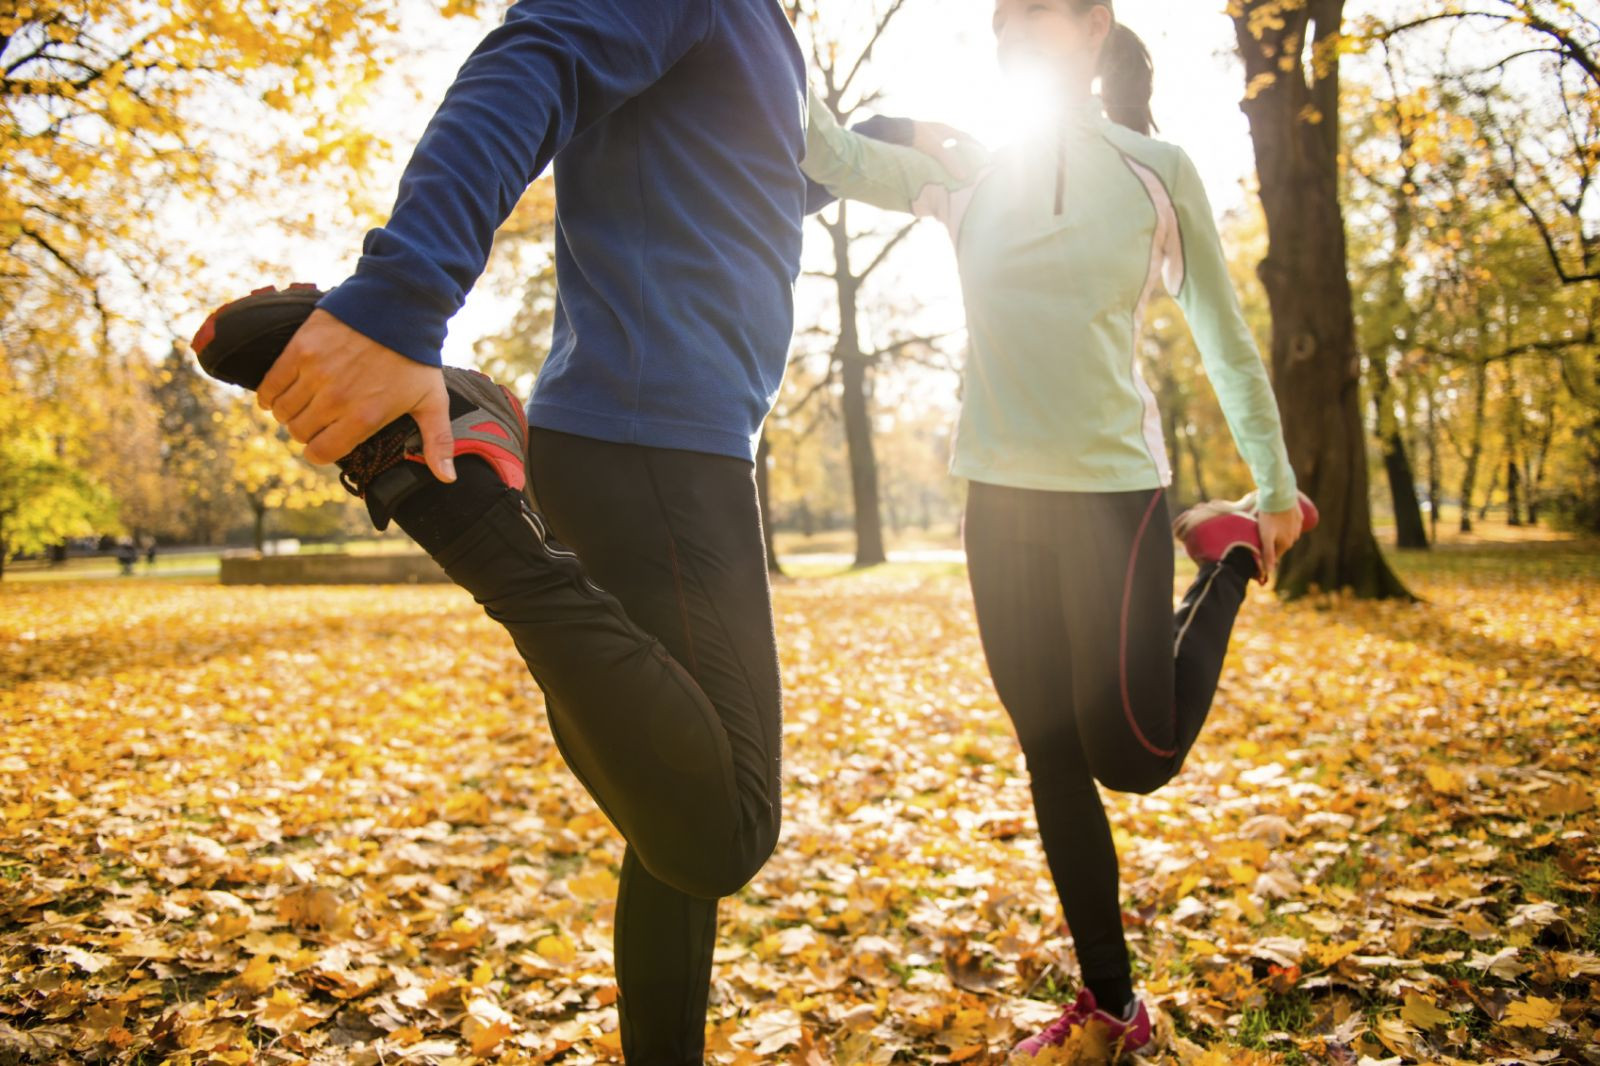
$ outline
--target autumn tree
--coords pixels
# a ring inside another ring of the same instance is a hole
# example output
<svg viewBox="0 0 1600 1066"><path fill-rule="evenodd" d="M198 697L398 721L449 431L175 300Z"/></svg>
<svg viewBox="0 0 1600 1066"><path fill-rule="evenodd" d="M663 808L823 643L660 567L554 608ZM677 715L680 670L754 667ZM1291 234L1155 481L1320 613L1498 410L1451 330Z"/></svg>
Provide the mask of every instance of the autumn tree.
<svg viewBox="0 0 1600 1066"><path fill-rule="evenodd" d="M115 510L106 487L60 457L58 443L50 431L51 420L39 405L16 388L0 362L0 577L7 562L19 554L38 552L72 537L86 536L115 525Z"/></svg>
<svg viewBox="0 0 1600 1066"><path fill-rule="evenodd" d="M1441 139L1430 126L1443 120L1426 89L1400 92L1391 55L1382 48L1385 91L1366 86L1346 95L1366 106L1349 106L1345 118L1352 143L1353 178L1365 183L1346 186L1352 210L1368 209L1366 232L1357 234L1352 249L1352 268L1364 254L1374 264L1357 310L1360 346L1366 355L1366 378L1372 406L1374 435L1381 453L1399 549L1429 548L1406 429L1407 408L1397 380L1407 363L1414 314L1409 287L1416 244L1433 231L1418 225L1426 169L1439 162Z"/></svg>
<svg viewBox="0 0 1600 1066"><path fill-rule="evenodd" d="M1600 165L1600 12L1574 0L1485 0L1469 5L1433 1L1388 19L1375 20L1373 35L1388 41L1438 27L1467 30L1489 47L1475 47L1443 73L1480 97L1485 125L1499 134L1490 145L1503 180L1539 236L1562 284L1600 283L1600 233L1588 221ZM1559 116L1560 122L1529 130L1523 123L1531 99L1517 76L1532 65L1542 91L1532 93L1539 108ZM1515 91L1498 91L1510 81Z"/></svg>
<svg viewBox="0 0 1600 1066"><path fill-rule="evenodd" d="M216 543L227 527L229 516L237 510L236 491L226 482L227 458L226 414L216 385L201 373L192 354L183 346L175 345L156 370L156 381L149 393L160 417L160 458L164 476L173 488L174 507L168 517L168 531L184 540L205 544Z"/></svg>
<svg viewBox="0 0 1600 1066"><path fill-rule="evenodd" d="M1372 531L1361 395L1361 366L1347 265L1345 229L1340 197L1340 51L1344 44L1344 0L1229 0L1247 83L1244 105L1253 140L1270 245L1259 269L1272 311L1271 363L1290 457L1302 487L1321 509L1322 523L1285 557L1276 586L1288 596L1317 589L1352 589L1357 595L1377 598L1408 595L1382 555Z"/></svg>
<svg viewBox="0 0 1600 1066"><path fill-rule="evenodd" d="M1495 0L1465 8L1427 1L1411 4L1361 27L1379 75L1359 104L1372 134L1353 147L1355 209L1367 226L1410 231L1411 240L1374 244L1372 258L1381 265L1365 288L1389 295L1362 313L1374 348L1399 337L1409 352L1393 351L1387 361L1403 373L1400 389L1446 387L1442 397L1427 392L1428 434L1443 433L1459 470L1462 531L1504 490L1508 522L1534 521L1549 490L1545 473L1557 448L1558 422L1591 436L1600 431L1600 366L1595 329L1600 287L1583 277L1594 251L1584 223L1600 153L1592 56L1598 35L1593 21L1571 5Z"/></svg>
<svg viewBox="0 0 1600 1066"><path fill-rule="evenodd" d="M856 541L855 566L866 567L886 562L879 469L874 440L873 381L875 371L904 351L929 342L929 338L895 330L879 343L863 327L867 284L913 231L917 222L903 223L891 231L852 228L853 207L841 202L817 216L819 226L826 232L833 259L832 270L818 274L832 287L838 314L829 373L838 384L838 400L847 442ZM907 5L907 0L889 0L868 10L859 48L849 48L839 39L846 35L837 24L821 20L813 3L792 4L808 41L817 96L846 126L857 111L871 105L877 94L863 87L874 51ZM851 18L864 18L860 11L851 11Z"/></svg>
<svg viewBox="0 0 1600 1066"><path fill-rule="evenodd" d="M263 203L283 213L286 228L305 218L292 193L310 182L359 190L358 176L385 143L353 124L363 92L404 50L398 0L247 0L226 4L189 0L144 4L84 0L76 4L0 2L0 347L7 352L15 386L51 411L55 454L70 466L86 455L114 470L77 466L83 477L111 485L130 522L146 527L165 510L155 494L161 478L147 351L165 352L178 334L171 322L208 301L206 260L220 250L249 256L236 247L239 212ZM119 417L127 429L124 449L105 449L100 434ZM449 0L446 14L475 11L474 0Z"/></svg>
<svg viewBox="0 0 1600 1066"><path fill-rule="evenodd" d="M305 509L343 498L344 491L328 471L311 466L300 454L300 448L292 446L286 429L277 425L249 399L238 398L223 410L223 427L227 460L226 475L229 482L236 485L251 509L253 545L257 553L265 549L267 515L277 509Z"/></svg>
<svg viewBox="0 0 1600 1066"><path fill-rule="evenodd" d="M1432 58L1430 76L1462 98L1482 132L1482 156L1500 193L1509 200L1548 261L1554 289L1570 290L1585 307L1577 313L1589 326L1537 341L1533 353L1558 360L1565 389L1589 409L1580 429L1590 455L1600 457L1600 350L1591 324L1600 316L1600 229L1593 224L1600 167L1600 13L1573 0L1486 0L1468 5L1434 1L1411 4L1370 22L1367 35L1387 45L1407 44ZM1600 528L1600 494L1584 490L1574 507L1592 528ZM1520 488L1525 472L1506 466L1506 480ZM1600 485L1600 464L1580 479L1584 485ZM1564 294L1551 300L1570 306L1573 297Z"/></svg>

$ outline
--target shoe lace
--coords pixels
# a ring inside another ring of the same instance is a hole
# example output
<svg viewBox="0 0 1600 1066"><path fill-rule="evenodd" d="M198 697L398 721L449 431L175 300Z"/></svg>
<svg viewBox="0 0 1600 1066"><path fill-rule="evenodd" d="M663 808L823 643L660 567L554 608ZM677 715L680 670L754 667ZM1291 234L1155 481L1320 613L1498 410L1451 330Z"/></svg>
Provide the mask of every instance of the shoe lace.
<svg viewBox="0 0 1600 1066"><path fill-rule="evenodd" d="M354 496L365 498L367 488L378 475L404 461L410 434L404 424L394 424L364 442L339 462L341 483Z"/></svg>
<svg viewBox="0 0 1600 1066"><path fill-rule="evenodd" d="M1058 1044L1066 1039L1074 1028L1082 1024L1082 1017L1076 1005L1067 1008L1059 1018L1048 1026L1041 1035L1047 1041Z"/></svg>

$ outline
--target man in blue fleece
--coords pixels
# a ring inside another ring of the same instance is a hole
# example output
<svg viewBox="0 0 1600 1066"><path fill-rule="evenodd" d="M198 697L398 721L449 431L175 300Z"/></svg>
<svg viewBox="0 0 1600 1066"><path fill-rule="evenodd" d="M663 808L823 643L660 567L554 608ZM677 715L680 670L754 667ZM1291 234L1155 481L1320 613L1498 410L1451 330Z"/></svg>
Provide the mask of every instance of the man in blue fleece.
<svg viewBox="0 0 1600 1066"><path fill-rule="evenodd" d="M790 338L807 186L801 174L807 109L803 62L790 25L777 0L522 0L466 62L408 164L390 222L369 234L355 274L332 291L263 292L217 311L197 335L194 349L212 374L251 388L317 462L337 462L380 526L394 519L508 630L545 695L552 731L568 763L628 841L615 914L623 1055L632 1066L701 1064L718 897L739 890L769 857L779 830L781 705L770 601L752 464L758 432L780 386ZM556 181L558 298L552 351L524 413L486 378L439 365L446 325L485 266L494 233L530 182L553 160Z"/></svg>

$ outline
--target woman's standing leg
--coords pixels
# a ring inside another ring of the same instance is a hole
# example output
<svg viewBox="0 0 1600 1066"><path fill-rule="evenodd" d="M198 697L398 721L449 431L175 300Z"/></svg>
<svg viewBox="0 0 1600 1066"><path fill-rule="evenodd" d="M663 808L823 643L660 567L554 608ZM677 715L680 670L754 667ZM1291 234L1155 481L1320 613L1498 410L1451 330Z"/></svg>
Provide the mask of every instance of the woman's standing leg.
<svg viewBox="0 0 1600 1066"><path fill-rule="evenodd" d="M1109 824L1079 736L1073 702L1072 661L1059 575L1062 495L971 484L965 529L969 573L985 655L998 693L1015 726L1026 758L1041 839L1086 984L1103 1004L1120 1004L1131 994L1129 958L1122 930L1118 864Z"/></svg>
<svg viewBox="0 0 1600 1066"><path fill-rule="evenodd" d="M735 460L692 453L606 443L535 429L530 440L530 475L542 510L560 539L579 554L589 575L620 602L631 620L660 641L711 699L728 731L745 804L764 796L771 811L747 811L749 820L770 824L768 851L778 829L781 701L764 548L751 465ZM616 951L624 1055L630 1066L697 1066L701 1063L718 902L683 893L649 873L631 846L624 860L616 920ZM560 714L551 717L559 732Z"/></svg>

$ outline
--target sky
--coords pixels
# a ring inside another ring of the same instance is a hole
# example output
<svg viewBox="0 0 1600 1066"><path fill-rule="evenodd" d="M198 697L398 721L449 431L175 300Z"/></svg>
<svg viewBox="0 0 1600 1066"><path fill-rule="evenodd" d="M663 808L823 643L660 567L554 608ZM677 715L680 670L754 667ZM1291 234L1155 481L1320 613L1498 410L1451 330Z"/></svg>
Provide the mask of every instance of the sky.
<svg viewBox="0 0 1600 1066"><path fill-rule="evenodd" d="M1195 160L1219 214L1242 203L1253 160L1247 125L1238 104L1243 89L1237 61L1231 57L1232 27L1220 0L1117 0L1118 17L1147 40L1156 64L1154 111L1162 138L1181 144ZM993 142L1004 138L1005 122L990 25L990 0L912 0L882 43L866 83L883 91L883 111L946 122ZM441 26L431 19L424 54L405 71L414 88L397 83L379 98L374 115L397 146L396 159L375 176L376 199L389 204L405 157L452 78L487 26L458 18ZM359 252L360 230L332 230L325 241L282 244L283 265L297 277L330 286L349 274ZM508 320L512 307L488 292L479 289L452 323L444 354L448 364L471 365L473 343ZM936 253L928 255L927 277L910 278L929 301L960 308L950 261ZM808 228L808 256L816 255L819 233Z"/></svg>

